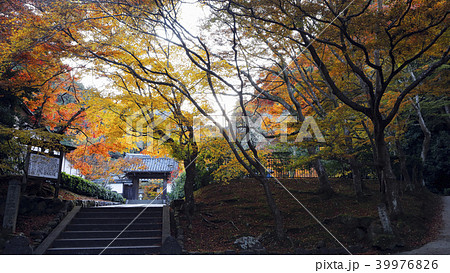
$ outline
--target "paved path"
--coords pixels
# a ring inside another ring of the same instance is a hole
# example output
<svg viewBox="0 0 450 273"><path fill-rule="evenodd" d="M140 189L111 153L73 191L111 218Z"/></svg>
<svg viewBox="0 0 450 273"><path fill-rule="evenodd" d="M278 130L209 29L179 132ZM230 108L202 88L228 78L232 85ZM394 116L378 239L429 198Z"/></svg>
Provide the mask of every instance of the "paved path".
<svg viewBox="0 0 450 273"><path fill-rule="evenodd" d="M400 253L398 254L422 255L441 255L450 254L450 196L443 197L443 210L442 214L443 220L443 228L440 234L436 240L429 243L417 249L411 251Z"/></svg>

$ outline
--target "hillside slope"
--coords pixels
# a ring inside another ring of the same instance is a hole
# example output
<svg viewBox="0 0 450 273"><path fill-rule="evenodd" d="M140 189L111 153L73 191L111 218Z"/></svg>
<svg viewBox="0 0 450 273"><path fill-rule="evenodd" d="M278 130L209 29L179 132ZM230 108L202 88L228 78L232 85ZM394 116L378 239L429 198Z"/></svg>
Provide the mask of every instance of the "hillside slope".
<svg viewBox="0 0 450 273"><path fill-rule="evenodd" d="M271 184L275 199L282 213L287 234L292 240L292 246L280 246L272 238L270 232L273 226L272 217L267 207L262 189L256 180L246 179L234 181L224 185L214 184L201 189L195 193L197 205L197 211L192 222L192 229L189 229L185 220L183 221L185 236L185 247L187 251L213 252L234 249L233 242L238 238L244 236L260 237L265 248L271 253L293 253L294 249L340 248L339 244L305 209L307 209L326 226L333 235L347 247L357 246L360 252L371 253L390 252L413 248L424 244L436 236L436 231L439 225L440 198L427 192L413 195L404 194L403 201L405 215L394 221L393 225L401 240L394 246L382 250L378 247L374 247L370 235L374 227L373 223L378 221L377 205L379 201L377 181L366 181L367 190L365 200L359 203L355 200L350 179L332 179L332 185L337 194L332 199L324 199L314 191L318 188L318 183L315 178L305 179L281 179L281 181L305 207L298 203L280 186L274 180Z"/></svg>

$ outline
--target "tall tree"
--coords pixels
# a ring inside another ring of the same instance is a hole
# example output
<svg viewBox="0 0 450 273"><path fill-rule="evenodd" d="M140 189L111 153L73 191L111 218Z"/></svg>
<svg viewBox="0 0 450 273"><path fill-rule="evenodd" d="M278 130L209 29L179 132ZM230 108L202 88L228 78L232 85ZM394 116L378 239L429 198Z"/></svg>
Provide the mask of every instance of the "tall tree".
<svg viewBox="0 0 450 273"><path fill-rule="evenodd" d="M229 125L231 121L221 100L223 92L236 96L243 120L243 129L249 134L252 125L247 105L248 83L255 87L251 82L255 71L247 65L255 56L248 50L253 44L243 44L241 38L247 30L255 30L263 43L265 38L279 41L272 53L279 52L277 59L282 78L289 69L289 63L306 49L327 87L335 97L354 110L361 113L370 119L374 138L374 153L381 184L383 200L393 215L402 212L398 197L398 186L390 162L390 156L385 139L385 130L398 112L404 98L440 66L448 62L448 1L437 0L427 1L389 1L382 5L374 4L372 0L334 1L205 1L216 13L227 13L225 23L230 34L223 47L217 48L208 44L203 37L195 35L182 25L178 13L179 1L154 1L147 3L132 1L97 1L90 7L92 19L98 18L100 23L106 17L124 28L114 27L106 31L108 37L119 34L121 29L134 32L136 38L143 40L142 46L150 47L153 40L165 41L185 53L176 60L166 55L139 55L127 48L129 41L109 45L102 30L113 25L92 27L93 37L98 38L95 48L88 45L91 40L73 34L69 27L65 32L78 43L91 56L121 68L146 84L169 87L186 97L200 113L208 118L219 128L237 160L253 176L258 178L264 190L269 207L274 217L276 235L280 239L285 237L281 214L273 198L266 175L267 171L261 162L260 154L248 137L235 141L237 135L232 127L227 128L211 115L192 93L197 84L203 84L212 95L211 103L215 103ZM172 68L189 62L204 75L199 82L185 82L182 75ZM415 69L417 79L404 81L401 72L411 68L411 63L426 58L434 58L433 63ZM155 64L151 67L140 61L150 57ZM120 51L129 58L122 58L110 52ZM301 116L298 106L293 99L294 111ZM334 69L339 62L343 68L337 74ZM393 104L386 101L387 96L393 99ZM271 58L258 58L271 63ZM325 50L333 54L321 54ZM232 73L223 67L234 69ZM283 81L288 87L290 81Z"/></svg>
<svg viewBox="0 0 450 273"><path fill-rule="evenodd" d="M66 65L62 61L70 47L69 39L64 39L60 31L65 22L58 20L50 10L54 10L55 6L51 1L1 1L0 6L0 46L2 50L0 54L0 125L2 130L1 143L2 149L0 157L6 161L5 166L9 165L8 160L12 158L21 158L21 145L11 147L12 143L20 139L22 144L29 144L36 138L35 133L28 129L35 128L49 128L52 133L65 134L83 117L84 110L80 103L63 101L69 97L74 98L78 88L74 84L74 79L70 74L70 67ZM24 164L23 159L22 162L14 162L13 165ZM17 169L16 166L8 166L13 169Z"/></svg>
<svg viewBox="0 0 450 273"><path fill-rule="evenodd" d="M251 23L251 27L259 29L263 34L270 35L275 27L284 39L295 42L299 49L305 48L320 71L323 79L336 97L354 110L362 113L371 120L377 168L380 175L382 197L391 214L395 215L401 212L399 197L399 186L392 170L390 157L385 138L385 129L393 120L406 96L437 69L449 61L448 32L448 15L449 5L448 1L385 1L387 2L359 1L254 1L250 3L243 1L207 1L218 10L230 13L239 18L245 18ZM433 62L426 66L414 69L417 75L415 80L401 81L402 72L411 68L412 63L427 58L434 58ZM332 69L335 62L343 62L346 67L346 73L335 76ZM356 92L346 89L350 82L361 89ZM334 56L323 56L322 51L326 49L332 50ZM385 99L388 95L393 97L393 104L386 103ZM342 78L348 83L342 86Z"/></svg>
<svg viewBox="0 0 450 273"><path fill-rule="evenodd" d="M125 1L116 3L107 3L101 2L88 4L93 14L84 21L81 29L91 29L83 33L77 33L70 28L65 29L67 36L75 42L80 49L79 58L86 60L94 59L96 63L96 70L111 79L117 92L99 94L89 103L92 108L89 112L104 116L103 124L98 126L102 128L96 131L103 136L101 142L116 145L120 138L120 151L133 148L156 156L159 150L164 149L172 156L183 161L186 173L185 192L185 201L186 215L190 218L194 211L194 186L196 174L196 159L198 155L198 146L194 137L193 116L195 112L189 101L173 85L171 77L179 79L178 85L191 85L191 94L209 112L208 106L202 102L202 80L205 76L202 72L190 67L189 63L184 64L172 61L181 53L161 37L157 39L153 15L146 14L148 21L142 20L142 25L135 22L142 12L153 12L153 3L147 3L137 7ZM96 141L97 147L107 147ZM104 160L108 160L108 154L103 154ZM87 153L89 160L92 153ZM93 39L85 39L88 35ZM85 168L91 167L83 163Z"/></svg>
<svg viewBox="0 0 450 273"><path fill-rule="evenodd" d="M94 58L121 69L152 88L166 88L180 94L189 101L199 113L209 118L214 124L220 128L222 133L237 159L251 175L258 178L264 190L270 210L274 217L276 238L282 239L286 237L280 213L269 187L269 182L266 177L267 171L262 164L254 144L249 141L235 141L236 132L231 128L225 129L210 112L210 104L215 104L230 125L229 116L225 113L224 106L220 101L219 97L225 89L230 89L238 99L243 115L245 131L249 133L251 124L248 119L243 89L244 81L234 85L230 79L229 64L211 55L209 49L199 37L195 37L184 28L178 20L179 1L153 1L149 3L126 1L109 2L105 1L96 1L89 4L90 16L82 23L91 25L91 39L86 39L82 33L74 33L71 28L66 28L66 34L76 42L81 50L85 51L90 58ZM172 47L178 48L182 54L175 56L163 50L152 48L159 45L156 41L170 43ZM211 94L212 101L205 101L206 95L199 99L196 95L199 86ZM193 74L200 75L196 81L186 81L186 75L190 74L191 68L198 71ZM122 37L133 37L132 41L115 40L107 39L111 37L120 37L125 31L129 34ZM152 54L140 54L141 49L148 50ZM189 69L184 69L184 64L188 64ZM133 43L135 47L128 47ZM108 24L102 25L107 20ZM138 47L137 41L141 42Z"/></svg>
<svg viewBox="0 0 450 273"><path fill-rule="evenodd" d="M169 155L183 162L186 175L184 187L186 215L190 223L195 208L194 189L196 177L196 162L199 151L199 147L194 135L193 113L189 110L184 110L192 107L182 94L167 86L149 85L123 70L114 74L117 84L123 92L121 95L112 98L114 105L119 104L122 109L118 111L117 106L109 109L116 113L120 113L119 117L122 123L117 128L125 134L125 138L133 140L127 136L137 136L137 144L141 145L139 148L142 152L156 156L165 151ZM189 79L187 74L184 81L195 81L195 79ZM125 145L134 145L129 142Z"/></svg>

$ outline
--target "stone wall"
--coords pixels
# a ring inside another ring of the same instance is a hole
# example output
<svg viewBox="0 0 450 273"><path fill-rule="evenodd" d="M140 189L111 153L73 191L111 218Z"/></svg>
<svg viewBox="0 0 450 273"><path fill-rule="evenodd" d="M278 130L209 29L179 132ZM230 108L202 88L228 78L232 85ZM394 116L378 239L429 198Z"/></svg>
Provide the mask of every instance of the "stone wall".
<svg viewBox="0 0 450 273"><path fill-rule="evenodd" d="M66 213L71 210L74 206L74 202L69 200L64 200L49 198L40 197L32 196L22 196L20 201L19 210L19 215L28 215L39 216L43 215L56 214L62 212Z"/></svg>
<svg viewBox="0 0 450 273"><path fill-rule="evenodd" d="M181 248L183 253L185 253L184 246L184 234L183 229L180 222L184 207L184 200L180 199L176 199L178 200L173 200L170 205L170 218L171 234L177 241Z"/></svg>
<svg viewBox="0 0 450 273"><path fill-rule="evenodd" d="M118 202L86 200L64 200L34 196L20 196L19 215L41 216L44 215L54 215L53 219L48 222L46 226L38 230L31 231L29 239L21 234L9 234L5 232L0 233L0 253L7 254L32 254L28 251L37 247L50 233L65 217L75 206L90 207L113 205L118 205ZM5 199L0 197L0 217L3 219L5 204ZM28 240L28 245L23 244ZM21 253L17 253L17 249L21 251ZM20 246L16 244L21 244Z"/></svg>
<svg viewBox="0 0 450 273"><path fill-rule="evenodd" d="M86 200L76 200L74 201L76 206L89 207L110 206L108 205L119 205L123 204L119 202L105 201Z"/></svg>
<svg viewBox="0 0 450 273"><path fill-rule="evenodd" d="M34 196L20 196L19 215L39 216L46 215L54 215L53 219L48 222L46 226L38 230L31 231L29 239L22 234L14 234L2 233L0 240L0 251L4 254L31 254L32 249L38 246L42 241L59 223L73 208L76 205L74 201L40 197ZM0 200L0 216L3 217L5 204L5 200ZM28 240L28 245L24 243Z"/></svg>

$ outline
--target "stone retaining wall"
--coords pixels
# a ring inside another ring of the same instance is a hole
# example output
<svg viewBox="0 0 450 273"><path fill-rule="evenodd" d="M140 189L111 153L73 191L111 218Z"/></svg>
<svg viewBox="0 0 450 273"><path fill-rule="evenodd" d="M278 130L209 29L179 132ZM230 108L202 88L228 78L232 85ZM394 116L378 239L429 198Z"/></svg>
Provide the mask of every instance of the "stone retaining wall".
<svg viewBox="0 0 450 273"><path fill-rule="evenodd" d="M50 215L55 215L53 219L47 223L47 225L41 229L32 231L29 238L26 237L21 234L17 235L4 233L0 234L0 253L7 254L31 254L32 249L36 248L50 233L66 216L75 206L90 207L95 207L111 205L117 205L122 203L106 201L82 200L65 200L32 196L20 196L19 215L29 215L33 216ZM5 200L0 200L0 217L3 217L5 205ZM14 251L21 249L22 253L17 253ZM23 245L27 240L29 245ZM18 246L18 243L23 244Z"/></svg>
<svg viewBox="0 0 450 273"><path fill-rule="evenodd" d="M103 201L85 200L75 200L75 204L76 206L89 207L96 207L114 205L120 205L123 203L117 202L107 201Z"/></svg>

